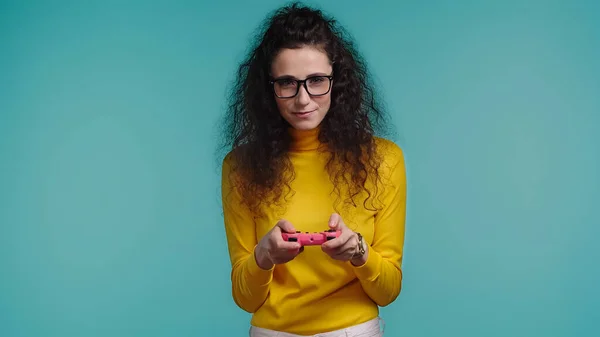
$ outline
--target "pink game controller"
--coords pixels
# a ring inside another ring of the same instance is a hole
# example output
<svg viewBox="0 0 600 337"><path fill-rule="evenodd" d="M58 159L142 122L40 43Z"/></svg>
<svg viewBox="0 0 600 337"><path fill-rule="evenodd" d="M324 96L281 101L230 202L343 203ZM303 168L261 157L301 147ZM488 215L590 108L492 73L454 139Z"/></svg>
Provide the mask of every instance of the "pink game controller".
<svg viewBox="0 0 600 337"><path fill-rule="evenodd" d="M292 242L299 242L303 246L307 246L320 245L328 241L336 238L340 236L341 231L336 231L331 229L317 233L317 232L310 233L308 232L303 233L299 231L295 233L282 233L282 236L285 241Z"/></svg>

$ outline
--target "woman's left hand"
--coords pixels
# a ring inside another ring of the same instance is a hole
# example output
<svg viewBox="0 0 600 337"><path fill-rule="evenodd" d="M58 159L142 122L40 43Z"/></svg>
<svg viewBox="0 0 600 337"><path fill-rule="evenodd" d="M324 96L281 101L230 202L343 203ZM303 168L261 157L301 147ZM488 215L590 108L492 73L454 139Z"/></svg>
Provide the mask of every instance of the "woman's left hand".
<svg viewBox="0 0 600 337"><path fill-rule="evenodd" d="M339 237L335 239L326 242L321 245L321 249L332 258L341 261L351 261L353 265L358 266L364 264L367 258L368 250L365 250L365 254L362 256L354 258L359 250L359 240L357 234L346 226L339 214L333 213L329 220L329 227L334 230L339 230L341 233Z"/></svg>

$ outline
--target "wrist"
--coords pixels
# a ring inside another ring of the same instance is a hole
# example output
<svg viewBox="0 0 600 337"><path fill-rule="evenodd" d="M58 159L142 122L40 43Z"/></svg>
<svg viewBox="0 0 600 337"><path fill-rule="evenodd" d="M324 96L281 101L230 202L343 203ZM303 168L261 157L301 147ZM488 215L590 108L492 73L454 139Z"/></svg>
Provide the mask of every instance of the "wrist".
<svg viewBox="0 0 600 337"><path fill-rule="evenodd" d="M354 258L350 260L351 264L356 267L359 267L365 264L368 258L368 251L366 251L364 255L357 257Z"/></svg>
<svg viewBox="0 0 600 337"><path fill-rule="evenodd" d="M254 251L254 256L256 263L259 267L260 268L264 270L269 270L273 268L274 264L271 260L270 260L268 252L259 245L258 245Z"/></svg>
<svg viewBox="0 0 600 337"><path fill-rule="evenodd" d="M353 256L350 260L351 264L356 267L361 266L365 264L368 258L368 248L365 244L362 235L359 233L357 233L358 237L358 244L356 248L355 254Z"/></svg>

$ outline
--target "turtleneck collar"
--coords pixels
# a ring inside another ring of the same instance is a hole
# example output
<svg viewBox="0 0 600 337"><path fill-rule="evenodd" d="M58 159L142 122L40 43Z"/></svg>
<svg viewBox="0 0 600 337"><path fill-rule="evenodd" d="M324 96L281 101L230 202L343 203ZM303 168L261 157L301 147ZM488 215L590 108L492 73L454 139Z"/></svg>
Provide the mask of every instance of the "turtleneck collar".
<svg viewBox="0 0 600 337"><path fill-rule="evenodd" d="M308 151L317 150L321 144L318 138L320 129L319 127L309 130L300 130L290 127L288 130L292 138L292 141L290 149L293 151Z"/></svg>

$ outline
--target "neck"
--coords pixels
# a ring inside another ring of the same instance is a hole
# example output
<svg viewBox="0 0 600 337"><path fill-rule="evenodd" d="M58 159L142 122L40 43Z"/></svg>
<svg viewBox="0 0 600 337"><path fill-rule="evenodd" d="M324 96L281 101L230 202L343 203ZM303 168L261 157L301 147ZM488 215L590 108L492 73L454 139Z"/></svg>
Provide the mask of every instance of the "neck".
<svg viewBox="0 0 600 337"><path fill-rule="evenodd" d="M290 149L293 151L309 151L316 150L321 146L320 142L318 138L320 129L318 127L310 130L300 130L293 128L289 128L289 133L291 136L292 140Z"/></svg>

